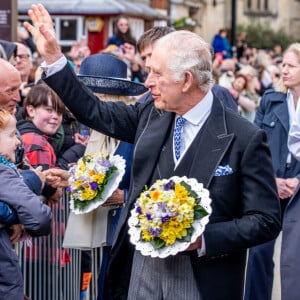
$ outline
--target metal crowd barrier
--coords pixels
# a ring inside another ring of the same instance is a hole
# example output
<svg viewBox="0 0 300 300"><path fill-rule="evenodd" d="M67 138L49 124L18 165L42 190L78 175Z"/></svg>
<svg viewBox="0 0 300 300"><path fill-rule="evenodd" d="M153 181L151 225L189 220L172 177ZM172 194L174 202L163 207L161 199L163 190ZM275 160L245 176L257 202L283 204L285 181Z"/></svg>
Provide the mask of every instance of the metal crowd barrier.
<svg viewBox="0 0 300 300"><path fill-rule="evenodd" d="M24 281L25 295L31 300L80 300L81 274L81 251L77 249L63 249L62 246L64 232L69 214L68 196L64 191L62 199L59 203L51 206L53 214L52 232L49 236L36 238L30 238L19 244L16 249L18 254ZM92 280L85 300L97 300L97 284L101 255L101 248L92 249Z"/></svg>

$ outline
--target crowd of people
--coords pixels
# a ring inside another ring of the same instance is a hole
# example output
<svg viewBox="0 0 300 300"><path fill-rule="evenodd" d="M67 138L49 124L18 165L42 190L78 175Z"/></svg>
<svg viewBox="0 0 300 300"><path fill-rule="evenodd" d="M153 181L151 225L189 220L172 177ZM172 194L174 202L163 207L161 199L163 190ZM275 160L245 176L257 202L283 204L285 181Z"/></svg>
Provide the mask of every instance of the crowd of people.
<svg viewBox="0 0 300 300"><path fill-rule="evenodd" d="M34 242L41 235L54 235L63 239L66 225L53 217L55 211L64 210L61 200L62 189L68 185L69 167L86 153L102 151L108 154L119 154L126 159L126 173L116 191L99 210L109 226L102 234L103 245L98 277L98 300L127 299L271 300L274 274L273 254L276 238L282 229L281 262L281 300L299 298L297 245L297 204L300 174L299 96L300 78L300 45L296 42L283 51L278 44L272 50L254 49L247 45L245 32L238 35L236 54L229 48L226 29L221 29L210 44L193 32L158 26L151 28L136 39L132 35L128 18L122 15L116 19L114 35L110 37L101 53L91 55L85 39L74 44L69 53L63 54L56 38L51 16L41 4L32 6L28 13L32 23L24 22L23 40L18 42L0 41L0 172L3 186L0 199L0 244L5 251L0 256L0 299L24 299L27 290L41 288L37 282L23 282L20 266L13 247L28 233ZM142 191L158 179L169 178L173 176L185 176L194 178L210 191L212 214L203 234L182 253L164 258L156 258L142 255L130 242L128 232L128 218L136 200ZM26 248L24 264L38 263L39 267L33 270L40 279L49 281L47 289L51 290L51 277L43 278L49 264L56 264L61 267L70 262L68 251L61 243L50 243L44 241ZM82 282L80 298L84 300L91 277L91 251L83 250L81 264ZM39 290L37 299L51 299L51 295ZM175 133L180 132L180 148L176 150ZM11 182L18 187L16 191L5 189ZM34 257L38 251L47 252L46 256ZM182 127L177 128L178 119L184 119Z"/></svg>

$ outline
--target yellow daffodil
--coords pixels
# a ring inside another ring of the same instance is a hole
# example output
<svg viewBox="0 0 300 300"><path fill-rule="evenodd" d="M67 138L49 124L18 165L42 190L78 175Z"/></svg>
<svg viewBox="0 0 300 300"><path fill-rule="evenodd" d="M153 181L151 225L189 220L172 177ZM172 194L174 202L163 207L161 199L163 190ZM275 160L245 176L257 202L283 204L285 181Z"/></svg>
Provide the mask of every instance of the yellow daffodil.
<svg viewBox="0 0 300 300"><path fill-rule="evenodd" d="M95 191L89 188L84 189L81 193L83 201L84 200L89 201L87 200L91 200L97 195L97 191Z"/></svg>
<svg viewBox="0 0 300 300"><path fill-rule="evenodd" d="M104 183L103 182L105 178L105 175L103 174L96 174L98 175L94 175L92 178L92 180L96 182L98 184Z"/></svg>
<svg viewBox="0 0 300 300"><path fill-rule="evenodd" d="M175 186L175 197L179 199L186 199L187 195L188 197L188 192L183 186L178 183L176 183Z"/></svg>

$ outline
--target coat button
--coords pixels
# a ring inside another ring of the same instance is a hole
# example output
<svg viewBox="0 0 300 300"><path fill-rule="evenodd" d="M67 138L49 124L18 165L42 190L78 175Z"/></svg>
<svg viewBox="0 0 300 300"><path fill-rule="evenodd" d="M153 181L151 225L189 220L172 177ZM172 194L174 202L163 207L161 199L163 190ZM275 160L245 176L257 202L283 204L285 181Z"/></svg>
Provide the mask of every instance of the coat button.
<svg viewBox="0 0 300 300"><path fill-rule="evenodd" d="M270 124L271 127L274 127L275 126L275 122L273 120Z"/></svg>

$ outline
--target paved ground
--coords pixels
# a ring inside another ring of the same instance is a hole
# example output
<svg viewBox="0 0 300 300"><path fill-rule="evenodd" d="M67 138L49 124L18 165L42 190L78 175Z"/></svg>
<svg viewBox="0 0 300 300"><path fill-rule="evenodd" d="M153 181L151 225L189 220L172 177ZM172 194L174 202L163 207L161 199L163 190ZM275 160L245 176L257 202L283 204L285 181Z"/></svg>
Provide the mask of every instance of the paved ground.
<svg viewBox="0 0 300 300"><path fill-rule="evenodd" d="M273 258L275 266L274 271L274 278L272 296L272 300L281 300L280 278L280 253L281 237L281 233L280 233L275 244L275 249Z"/></svg>
<svg viewBox="0 0 300 300"><path fill-rule="evenodd" d="M277 239L275 246L274 259L275 266L274 275L275 273L273 287L272 300L281 300L280 289L280 267L279 269L280 263L280 251L281 237L281 233Z"/></svg>

